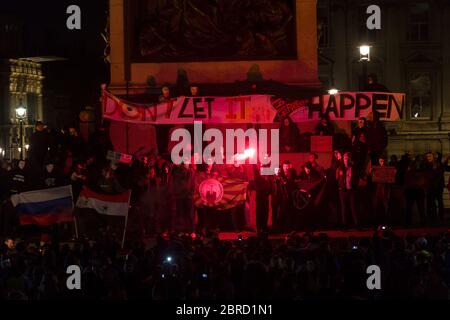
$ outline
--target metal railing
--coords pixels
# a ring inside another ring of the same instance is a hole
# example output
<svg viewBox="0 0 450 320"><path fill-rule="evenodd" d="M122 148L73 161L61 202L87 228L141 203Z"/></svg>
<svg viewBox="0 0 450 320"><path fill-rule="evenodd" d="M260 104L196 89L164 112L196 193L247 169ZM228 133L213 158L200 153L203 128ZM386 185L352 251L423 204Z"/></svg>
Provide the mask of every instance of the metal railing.
<svg viewBox="0 0 450 320"><path fill-rule="evenodd" d="M0 125L0 148L5 152L0 154L0 158L5 158L10 160L14 159L18 159L20 156L20 152L18 148L23 148L24 157L26 158L27 149L25 146L29 143L29 139L34 129L34 125L23 124L23 132L24 140L22 145L20 141L20 123L14 124Z"/></svg>

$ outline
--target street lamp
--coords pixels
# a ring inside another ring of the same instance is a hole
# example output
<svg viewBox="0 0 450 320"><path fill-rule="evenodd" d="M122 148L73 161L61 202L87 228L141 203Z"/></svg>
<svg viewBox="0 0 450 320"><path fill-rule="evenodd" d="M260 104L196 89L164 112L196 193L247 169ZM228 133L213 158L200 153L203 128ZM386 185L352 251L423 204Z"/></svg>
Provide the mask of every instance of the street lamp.
<svg viewBox="0 0 450 320"><path fill-rule="evenodd" d="M26 108L22 107L24 106L18 106L20 107L16 108L16 114L17 118L24 120L23 119L25 118L26 114Z"/></svg>
<svg viewBox="0 0 450 320"><path fill-rule="evenodd" d="M20 159L23 160L23 122L26 117L26 113L27 111L25 107L20 104L19 107L15 109L16 114L16 118L19 120L20 128L20 146L19 150L20 154Z"/></svg>
<svg viewBox="0 0 450 320"><path fill-rule="evenodd" d="M334 95L338 93L339 91L338 89L332 88L328 90L328 94L330 95Z"/></svg>
<svg viewBox="0 0 450 320"><path fill-rule="evenodd" d="M364 90L365 88L365 84L367 80L367 64L370 60L370 49L371 47L367 45L361 45L359 48L360 58L359 60L362 64L362 76L361 89Z"/></svg>
<svg viewBox="0 0 450 320"><path fill-rule="evenodd" d="M359 47L360 57L360 61L370 61L370 46L366 45L363 45Z"/></svg>

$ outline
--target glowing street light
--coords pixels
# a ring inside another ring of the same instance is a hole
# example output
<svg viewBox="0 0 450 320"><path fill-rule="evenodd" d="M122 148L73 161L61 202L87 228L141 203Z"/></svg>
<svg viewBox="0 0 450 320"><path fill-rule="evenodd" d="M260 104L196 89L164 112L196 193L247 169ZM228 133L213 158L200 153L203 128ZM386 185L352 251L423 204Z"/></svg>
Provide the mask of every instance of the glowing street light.
<svg viewBox="0 0 450 320"><path fill-rule="evenodd" d="M15 109L16 113L16 117L23 120L25 118L26 114L26 108L22 107L24 106L19 106L19 107Z"/></svg>
<svg viewBox="0 0 450 320"><path fill-rule="evenodd" d="M362 45L359 47L360 57L360 61L370 61L370 46L366 45Z"/></svg>
<svg viewBox="0 0 450 320"><path fill-rule="evenodd" d="M27 109L23 106L21 101L18 107L15 109L16 117L19 121L20 127L20 146L19 150L20 154L20 159L23 160L23 122L26 117Z"/></svg>
<svg viewBox="0 0 450 320"><path fill-rule="evenodd" d="M330 95L334 95L338 93L339 91L338 89L332 88L328 90L328 94Z"/></svg>
<svg viewBox="0 0 450 320"><path fill-rule="evenodd" d="M370 49L371 47L367 45L361 45L359 48L360 57L359 61L361 62L362 66L362 78L361 85L360 89L365 91L367 79L367 65L370 60Z"/></svg>

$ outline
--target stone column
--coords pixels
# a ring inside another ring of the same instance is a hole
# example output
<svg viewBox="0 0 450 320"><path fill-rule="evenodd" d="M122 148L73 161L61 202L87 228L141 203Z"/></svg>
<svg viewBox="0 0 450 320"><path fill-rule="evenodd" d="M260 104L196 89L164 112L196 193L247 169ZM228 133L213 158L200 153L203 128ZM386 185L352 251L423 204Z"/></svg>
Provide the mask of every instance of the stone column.
<svg viewBox="0 0 450 320"><path fill-rule="evenodd" d="M296 16L297 21L296 25L297 37L297 56L305 65L310 73L301 75L300 76L315 85L319 82L318 77L318 67L317 54L318 50L317 35L317 0L296 0Z"/></svg>
<svg viewBox="0 0 450 320"><path fill-rule="evenodd" d="M124 0L109 0L110 20L110 32L111 54L110 53L111 61L111 87L123 87L125 84L125 60L124 41L125 37L124 30Z"/></svg>
<svg viewBox="0 0 450 320"><path fill-rule="evenodd" d="M335 87L340 90L348 90L348 72L347 49L348 42L347 35L346 27L348 27L345 22L347 18L347 13L343 5L336 5L335 10L332 15L330 24L331 30L330 35L331 33L332 38L330 39L334 48L334 56L333 77L335 81Z"/></svg>

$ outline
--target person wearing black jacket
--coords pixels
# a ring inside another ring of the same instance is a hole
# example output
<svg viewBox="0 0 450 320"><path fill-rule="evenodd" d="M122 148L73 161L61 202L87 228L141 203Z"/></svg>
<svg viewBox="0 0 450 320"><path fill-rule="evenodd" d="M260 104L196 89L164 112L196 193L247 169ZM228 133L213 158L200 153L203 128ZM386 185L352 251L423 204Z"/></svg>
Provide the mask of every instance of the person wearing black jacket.
<svg viewBox="0 0 450 320"><path fill-rule="evenodd" d="M194 231L194 220L193 214L194 212L193 195L195 189L194 172L191 165L188 163L175 166L174 167L169 183L169 191L175 202L175 217L181 225L184 232L188 232L190 233Z"/></svg>
<svg viewBox="0 0 450 320"><path fill-rule="evenodd" d="M112 142L109 136L108 132L105 127L101 127L89 136L89 146L88 151L89 149L88 157L92 156L99 161L105 160L107 152L114 149Z"/></svg>
<svg viewBox="0 0 450 320"><path fill-rule="evenodd" d="M54 163L52 161L48 161L42 174L40 179L39 186L43 188L52 188L62 186L64 185L64 177L56 171Z"/></svg>
<svg viewBox="0 0 450 320"><path fill-rule="evenodd" d="M319 180L323 177L323 167L321 171L320 171L314 168L312 164L308 161L303 167L301 172L299 176L300 180L304 181L311 182Z"/></svg>
<svg viewBox="0 0 450 320"><path fill-rule="evenodd" d="M8 184L7 196L14 194L28 191L30 186L30 177L24 160L19 160L15 165L13 169L8 172L7 177L7 186ZM2 221L2 228L3 234L14 234L17 229L16 229L19 224L18 217L14 208L12 205L11 201L7 201L2 207L1 219Z"/></svg>
<svg viewBox="0 0 450 320"><path fill-rule="evenodd" d="M50 145L50 138L49 134L46 130L44 125L42 122L38 121L35 126L35 132L31 135L30 139L29 154L30 167L33 173L37 173L41 172L42 168L43 168L45 159L48 153Z"/></svg>
<svg viewBox="0 0 450 320"><path fill-rule="evenodd" d="M288 117L287 117L282 120L280 127L280 152L296 152L299 150L300 132L296 124Z"/></svg>
<svg viewBox="0 0 450 320"><path fill-rule="evenodd" d="M30 185L30 178L26 166L26 162L23 160L19 160L16 165L8 174L8 189L10 194L24 192L28 190Z"/></svg>
<svg viewBox="0 0 450 320"><path fill-rule="evenodd" d="M272 231L277 233L284 231L285 226L286 222L287 206L288 202L288 193L286 187L286 176L282 175L279 168L276 168L275 175L271 177L272 188L271 206L272 208Z"/></svg>
<svg viewBox="0 0 450 320"><path fill-rule="evenodd" d="M87 180L86 171L86 167L84 163L76 163L70 174L70 182L72 186L72 189L74 204L76 204L77 200L82 189Z"/></svg>
<svg viewBox="0 0 450 320"><path fill-rule="evenodd" d="M348 152L343 155L343 164L336 171L336 178L338 182L339 196L340 198L342 223L346 228L347 224L347 216L350 214L352 217L355 225L358 226L359 224L356 199L357 195L358 181L358 174L355 170L352 164L351 156Z"/></svg>
<svg viewBox="0 0 450 320"><path fill-rule="evenodd" d="M320 122L316 125L315 130L315 134L321 136L333 136L335 132L333 125L330 120L328 114L322 114L320 118Z"/></svg>
<svg viewBox="0 0 450 320"><path fill-rule="evenodd" d="M365 91L372 92L390 92L387 88L387 87L382 84L378 83L377 75L373 73L372 73L368 75L367 79L367 83L365 89Z"/></svg>
<svg viewBox="0 0 450 320"><path fill-rule="evenodd" d="M427 215L430 220L434 221L438 215L442 221L444 215L443 194L443 190L445 186L444 168L441 162L437 160L431 152L428 152L425 156L425 162L423 166L424 170L428 175L430 180L430 184L426 190L426 197Z"/></svg>
<svg viewBox="0 0 450 320"><path fill-rule="evenodd" d="M342 166L342 160L343 152L340 150L334 150L333 155L331 161L331 166L327 169L325 173L326 179L326 189L324 193L324 200L328 205L330 210L330 214L334 217L336 221L339 221L341 216L340 209L340 202L338 188L338 182L336 178L336 170Z"/></svg>
<svg viewBox="0 0 450 320"><path fill-rule="evenodd" d="M69 130L69 135L67 139L68 143L68 148L72 153L73 157L78 160L80 160L84 154L84 149L85 143L83 137L79 135L78 131L74 127L70 127Z"/></svg>
<svg viewBox="0 0 450 320"><path fill-rule="evenodd" d="M249 183L249 188L256 191L256 221L257 231L259 234L268 232L269 203L269 197L272 192L271 183L268 176L262 174L261 172L263 168L262 167L260 172L259 170L255 175L255 179Z"/></svg>
<svg viewBox="0 0 450 320"><path fill-rule="evenodd" d="M406 211L405 213L406 217L406 225L409 226L412 224L413 207L416 202L420 217L421 225L426 225L425 200L425 190L429 182L429 178L427 174L420 165L420 160L417 156L414 160L408 162L407 167L404 173L404 191Z"/></svg>
<svg viewBox="0 0 450 320"><path fill-rule="evenodd" d="M318 157L317 153L311 152L308 156L308 160L306 164L303 166L305 166L308 164L310 164L311 169L315 172L312 173L318 173L321 177L325 176L325 170L318 162Z"/></svg>
<svg viewBox="0 0 450 320"><path fill-rule="evenodd" d="M377 165L379 157L384 154L386 148L388 143L388 139L387 132L383 124L380 120L380 114L374 110L373 115L373 121L369 122L368 131L368 148L371 157L372 165Z"/></svg>
<svg viewBox="0 0 450 320"><path fill-rule="evenodd" d="M297 180L298 177L296 169L292 167L288 169L288 174L284 177L286 178L285 183L285 188L288 196L285 207L284 215L285 215L284 223L285 221L284 230L288 232L295 230L298 224L298 216L297 214L298 212L294 204L294 192L298 189Z"/></svg>
<svg viewBox="0 0 450 320"><path fill-rule="evenodd" d="M353 161L353 165L358 174L360 174L364 171L367 159L368 153L369 130L368 130L366 118L360 117L357 121L357 126L353 129L352 136L352 144L353 146L352 151Z"/></svg>

